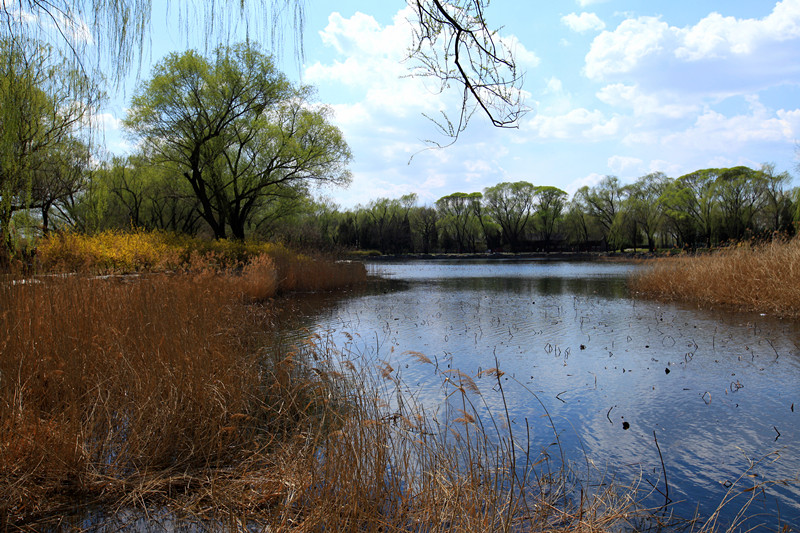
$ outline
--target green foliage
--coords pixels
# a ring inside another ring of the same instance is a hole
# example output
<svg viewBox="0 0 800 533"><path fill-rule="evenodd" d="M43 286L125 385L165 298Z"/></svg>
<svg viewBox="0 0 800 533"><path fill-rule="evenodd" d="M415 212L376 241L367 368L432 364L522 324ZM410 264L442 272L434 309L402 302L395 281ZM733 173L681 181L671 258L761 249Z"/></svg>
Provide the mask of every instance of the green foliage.
<svg viewBox="0 0 800 533"><path fill-rule="evenodd" d="M61 57L48 46L26 38L4 36L0 42L0 237L6 254L11 250L11 220L15 211L34 208L42 209L45 228L47 228L47 213L53 204L80 190L82 185L89 155L85 144L78 137L89 120L89 111L102 97L94 84L80 82L80 77L66 66Z"/></svg>
<svg viewBox="0 0 800 533"><path fill-rule="evenodd" d="M229 229L235 238L243 239L247 230L263 221L259 214L275 211L271 204L306 194L311 182L345 185L351 180L347 166L351 155L340 131L328 122L329 110L324 107L312 107L307 102L311 90L305 87L294 87L274 67L272 60L250 44L218 48L209 59L193 51L168 56L154 68L152 78L139 88L132 101L131 110L124 122L146 145L155 163L172 168L173 179L187 180L198 202L197 211L217 238L225 238Z"/></svg>
<svg viewBox="0 0 800 533"><path fill-rule="evenodd" d="M488 212L502 229L503 240L509 244L512 251L517 251L521 242L524 238L528 223L534 212L534 196L537 189L529 182L522 181L514 183L503 182L483 190Z"/></svg>

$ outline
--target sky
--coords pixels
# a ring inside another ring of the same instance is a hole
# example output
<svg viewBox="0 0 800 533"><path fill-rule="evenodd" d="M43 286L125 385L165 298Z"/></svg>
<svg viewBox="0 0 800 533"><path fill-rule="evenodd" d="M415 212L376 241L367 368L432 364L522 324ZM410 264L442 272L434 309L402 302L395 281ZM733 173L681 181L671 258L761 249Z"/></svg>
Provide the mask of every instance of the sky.
<svg viewBox="0 0 800 533"><path fill-rule="evenodd" d="M426 138L447 142L424 115L457 108L460 92L439 94L428 81L407 77L409 64L404 61L411 38L410 13L404 1L307 0L303 60L295 61L291 46L285 46L278 65L294 82L315 86L318 101L333 108L333 122L341 129L353 153L351 186L317 191L344 209L415 192L422 206L454 192L477 192L503 181L525 181L558 187L571 194L584 185L594 186L605 175L617 175L624 184L657 170L673 178L703 168L774 163L778 171L796 172L800 130L800 0L668 0L563 0L548 2L493 0L486 15L488 22L514 50L518 67L526 73L523 88L528 111L515 129L496 129L478 114L453 146L427 150ZM146 80L151 66L169 52L205 46L204 37L185 32L185 20L156 6L152 18L152 32L139 75ZM107 149L120 155L132 150L135 142L123 133L120 122L136 84L133 72L129 82L111 98L102 115Z"/></svg>

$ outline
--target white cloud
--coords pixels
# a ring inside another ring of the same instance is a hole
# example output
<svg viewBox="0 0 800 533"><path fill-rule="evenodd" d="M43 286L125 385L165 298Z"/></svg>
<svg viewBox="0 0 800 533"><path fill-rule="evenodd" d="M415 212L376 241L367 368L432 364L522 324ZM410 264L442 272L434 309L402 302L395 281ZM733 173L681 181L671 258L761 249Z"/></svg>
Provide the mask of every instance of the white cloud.
<svg viewBox="0 0 800 533"><path fill-rule="evenodd" d="M607 118L600 110L591 111L585 108L577 108L560 115L546 115L542 113L536 115L523 126L523 131L532 131L537 138L544 139L559 139L563 140L570 139L597 140L612 137L620 131L620 121L618 117Z"/></svg>
<svg viewBox="0 0 800 533"><path fill-rule="evenodd" d="M122 130L122 121L114 116L113 114L107 112L103 113L97 113L93 115L92 120L102 128L107 133L110 131L118 131Z"/></svg>
<svg viewBox="0 0 800 533"><path fill-rule="evenodd" d="M555 77L550 77L547 81L546 86L545 93L559 95L563 93L563 84L561 80Z"/></svg>
<svg viewBox="0 0 800 533"><path fill-rule="evenodd" d="M608 167L614 174L624 174L630 171L637 171L641 169L643 162L641 159L633 157L619 156L615 155L608 159Z"/></svg>
<svg viewBox="0 0 800 533"><path fill-rule="evenodd" d="M510 35L506 36L501 36L500 41L510 49L518 66L527 67L535 67L539 65L541 60L534 52L527 49L515 35Z"/></svg>
<svg viewBox="0 0 800 533"><path fill-rule="evenodd" d="M624 143L637 153L650 153L657 156L651 160L650 171L662 171L671 176L686 170L676 163L694 161L699 165L708 165L710 158L715 157L727 160L741 161L747 158L762 159L767 150L780 150L790 153L794 150L796 138L800 138L800 109L774 111L767 108L755 97L751 97L749 111L728 116L707 107L693 122L679 129L632 132L625 137ZM626 160L610 158L609 163L610 168L622 168Z"/></svg>
<svg viewBox="0 0 800 533"><path fill-rule="evenodd" d="M699 104L688 101L685 96L674 92L662 91L658 93L644 93L638 85L627 85L620 83L608 85L600 89L596 95L599 100L616 108L631 109L635 116L655 116L675 119L685 117L697 113L702 108Z"/></svg>
<svg viewBox="0 0 800 533"><path fill-rule="evenodd" d="M592 30L597 31L603 30L606 26L604 22L594 13L583 12L578 15L574 13L571 13L561 18L562 22L574 31L582 33Z"/></svg>
<svg viewBox="0 0 800 533"><path fill-rule="evenodd" d="M677 177L683 174L681 165L663 160L657 159L651 161L649 165L649 173L662 172L668 176Z"/></svg>
<svg viewBox="0 0 800 533"><path fill-rule="evenodd" d="M645 57L662 51L665 43L669 38L670 26L656 17L640 17L636 19L628 19L624 21L613 31L604 31L595 38L586 57L585 73L591 79L603 79L609 75L632 71Z"/></svg>
<svg viewBox="0 0 800 533"><path fill-rule="evenodd" d="M760 19L738 19L711 13L693 25L681 28L670 25L659 17L639 17L625 19L613 30L603 32L595 38L585 59L584 74L592 80L633 79L653 87L677 87L692 88L697 91L716 91L720 93L735 93L742 88L768 85L775 81L786 81L786 75L796 75L798 71L797 51L800 44L800 0L785 0L777 3L769 15Z"/></svg>
<svg viewBox="0 0 800 533"><path fill-rule="evenodd" d="M767 42L782 42L800 37L800 2L793 0L785 0L777 3L771 14L762 19L737 19L733 17L725 17L715 12L710 14L694 26L681 31L682 45L675 52L677 57L692 60L727 57L733 54L750 54Z"/></svg>
<svg viewBox="0 0 800 533"><path fill-rule="evenodd" d="M584 177L576 180L575 180L567 185L564 189L570 196L574 195L576 191L584 186L593 187L600 183L605 176L602 174L592 173Z"/></svg>

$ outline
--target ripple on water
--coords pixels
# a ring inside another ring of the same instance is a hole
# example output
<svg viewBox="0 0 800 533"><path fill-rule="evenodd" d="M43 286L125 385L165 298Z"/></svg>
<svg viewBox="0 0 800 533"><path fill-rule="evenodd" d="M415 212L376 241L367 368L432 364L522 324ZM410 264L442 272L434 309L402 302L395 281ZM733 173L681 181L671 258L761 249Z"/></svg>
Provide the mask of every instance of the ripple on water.
<svg viewBox="0 0 800 533"><path fill-rule="evenodd" d="M457 368L472 376L495 365L495 358L509 380L502 382L514 424L531 423L535 447L552 443L554 422L562 445L576 462L588 457L595 463L615 469L621 480L643 478L658 485L662 466L654 441L655 431L665 462L674 500L684 500L676 509L690 516L699 504L701 516L711 514L733 483L744 474L742 489L760 482L794 478L794 484L769 486L761 496L759 511L774 517L779 505L783 521L800 528L800 496L796 479L800 468L800 327L796 324L748 314L727 314L630 299L624 278L635 266L625 264L544 262L411 262L379 265L381 274L404 282L399 290L353 297L317 319L321 329L335 327L356 335L363 345L351 344L369 358L390 360L424 404L442 405L441 376L405 353L412 350L427 355L439 370ZM490 377L476 379L489 408L499 410L505 405ZM723 520L736 516L733 506Z"/></svg>

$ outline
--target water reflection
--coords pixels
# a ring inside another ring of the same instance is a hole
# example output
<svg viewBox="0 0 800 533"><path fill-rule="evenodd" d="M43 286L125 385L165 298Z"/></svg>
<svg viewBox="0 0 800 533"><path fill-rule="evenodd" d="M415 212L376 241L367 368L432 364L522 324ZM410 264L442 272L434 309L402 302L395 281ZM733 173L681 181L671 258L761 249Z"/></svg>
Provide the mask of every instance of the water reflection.
<svg viewBox="0 0 800 533"><path fill-rule="evenodd" d="M640 479L664 489L656 435L666 464L671 498L679 512L691 516L698 505L702 516L711 514L741 474L740 490L765 481L791 479L794 483L767 486L748 511L775 530L779 508L781 522L800 528L800 492L798 488L800 425L800 328L797 324L751 314L712 312L633 299L628 296L625 278L635 265L600 263L494 262L408 262L374 266L390 283L338 303L314 318L320 327L367 361L389 360L419 399L432 409L443 407L441 371L455 367L476 378L488 408L499 412L505 404L490 376L478 377L497 362L506 374L502 383L513 426L531 425L533 453L553 443L552 421L567 455L576 462L587 458L610 469L622 480ZM409 350L424 353L435 365L421 365L408 355ZM732 521L738 508L734 503L722 516Z"/></svg>

